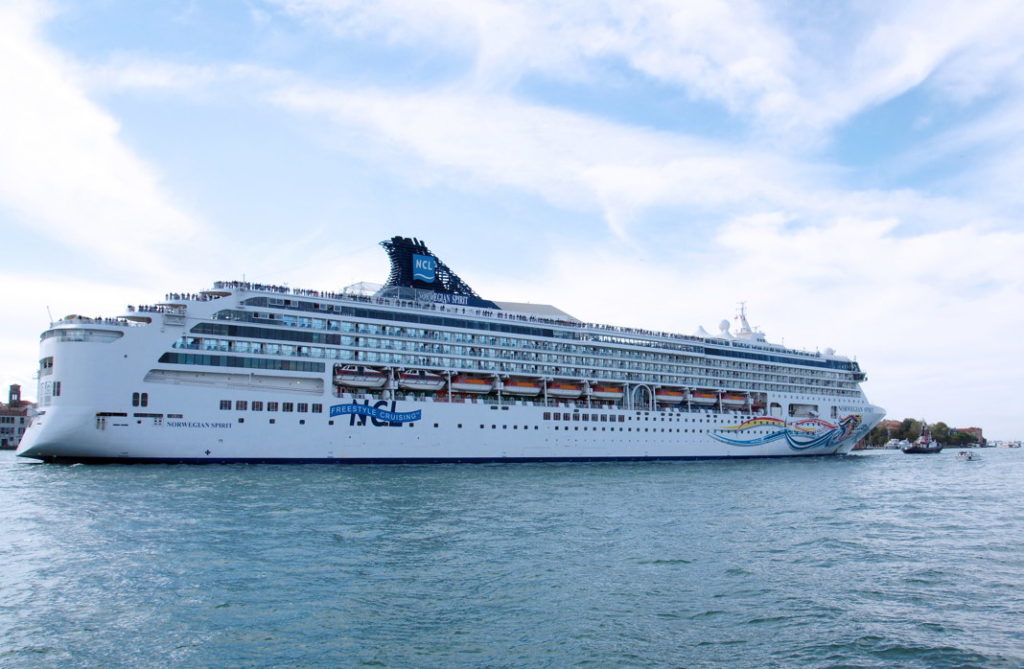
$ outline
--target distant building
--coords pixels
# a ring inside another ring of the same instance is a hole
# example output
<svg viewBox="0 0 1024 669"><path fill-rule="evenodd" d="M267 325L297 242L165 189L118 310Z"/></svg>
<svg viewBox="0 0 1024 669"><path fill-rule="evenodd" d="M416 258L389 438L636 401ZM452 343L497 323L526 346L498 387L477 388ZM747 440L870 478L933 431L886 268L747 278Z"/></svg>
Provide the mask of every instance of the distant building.
<svg viewBox="0 0 1024 669"><path fill-rule="evenodd" d="M983 436L983 432L982 428L976 427L968 427L966 428L954 428L954 430L960 432L972 435L972 436L976 437L979 445L985 445L986 443L985 439Z"/></svg>
<svg viewBox="0 0 1024 669"><path fill-rule="evenodd" d="M21 399L21 390L20 385L14 384L9 387L9 396L7 404L0 402L0 449L16 449L34 414L34 405Z"/></svg>
<svg viewBox="0 0 1024 669"><path fill-rule="evenodd" d="M900 429L902 425L902 421L898 420L885 419L879 423L878 428L892 432Z"/></svg>

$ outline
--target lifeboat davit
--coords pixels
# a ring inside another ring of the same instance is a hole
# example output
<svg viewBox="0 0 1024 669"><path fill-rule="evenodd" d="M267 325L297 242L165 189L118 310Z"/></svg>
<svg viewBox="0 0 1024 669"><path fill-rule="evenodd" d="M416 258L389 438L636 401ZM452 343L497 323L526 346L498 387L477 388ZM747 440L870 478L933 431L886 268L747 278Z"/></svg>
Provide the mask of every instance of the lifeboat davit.
<svg viewBox="0 0 1024 669"><path fill-rule="evenodd" d="M540 394L542 387L539 382L525 379L510 379L503 383L502 391L506 394L510 395L525 396L535 396Z"/></svg>
<svg viewBox="0 0 1024 669"><path fill-rule="evenodd" d="M622 388L617 386L603 385L594 384L596 385L591 385L591 391L590 393L592 398L602 400L619 400L624 396L624 392Z"/></svg>
<svg viewBox="0 0 1024 669"><path fill-rule="evenodd" d="M388 377L386 373L382 371L360 366L348 366L339 368L335 367L334 380L336 384L350 387L375 389L383 387L386 384Z"/></svg>
<svg viewBox="0 0 1024 669"><path fill-rule="evenodd" d="M747 405L747 398L745 395L734 393L727 393L722 395L722 403L724 406L735 407L741 407Z"/></svg>
<svg viewBox="0 0 1024 669"><path fill-rule="evenodd" d="M413 391L435 392L443 388L445 383L445 378L437 374L431 373L421 370L412 370L400 374L398 383L400 388Z"/></svg>
<svg viewBox="0 0 1024 669"><path fill-rule="evenodd" d="M581 397L583 390L582 385L573 383L559 382L552 382L547 385L547 396L562 399L575 399Z"/></svg>
<svg viewBox="0 0 1024 669"><path fill-rule="evenodd" d="M702 405L715 405L718 401L717 393L706 391L693 391L690 396L690 401L695 404Z"/></svg>
<svg viewBox="0 0 1024 669"><path fill-rule="evenodd" d="M486 378L464 375L459 375L452 378L450 389L454 392L484 394L489 393L493 388L494 384L493 380Z"/></svg>
<svg viewBox="0 0 1024 669"><path fill-rule="evenodd" d="M680 390L676 390L664 388L659 388L655 390L655 401L662 404L678 404L682 402L684 398L684 392Z"/></svg>

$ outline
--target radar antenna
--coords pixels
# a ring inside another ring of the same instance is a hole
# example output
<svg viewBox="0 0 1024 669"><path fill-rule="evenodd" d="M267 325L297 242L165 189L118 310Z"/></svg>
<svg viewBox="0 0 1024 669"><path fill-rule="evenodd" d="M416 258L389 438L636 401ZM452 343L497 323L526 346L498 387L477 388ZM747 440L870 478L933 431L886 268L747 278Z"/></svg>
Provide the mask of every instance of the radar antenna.
<svg viewBox="0 0 1024 669"><path fill-rule="evenodd" d="M736 319L740 324L739 334L753 334L753 331L750 326L746 317L746 301L742 301L738 303L738 313Z"/></svg>

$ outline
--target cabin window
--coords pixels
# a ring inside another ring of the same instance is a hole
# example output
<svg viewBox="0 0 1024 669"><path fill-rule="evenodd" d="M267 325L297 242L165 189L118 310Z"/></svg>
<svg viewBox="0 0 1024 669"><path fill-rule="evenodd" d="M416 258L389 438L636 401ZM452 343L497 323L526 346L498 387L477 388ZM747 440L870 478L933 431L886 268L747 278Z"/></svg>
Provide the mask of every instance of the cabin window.
<svg viewBox="0 0 1024 669"><path fill-rule="evenodd" d="M239 400L235 402L235 409L239 411L243 411L248 410L248 401L243 400Z"/></svg>
<svg viewBox="0 0 1024 669"><path fill-rule="evenodd" d="M302 412L304 413L309 411L309 405L306 403L298 403L296 408L298 412Z"/></svg>
<svg viewBox="0 0 1024 669"><path fill-rule="evenodd" d="M315 413L322 413L323 411L323 405L318 403L314 403L312 406L312 412Z"/></svg>
<svg viewBox="0 0 1024 669"><path fill-rule="evenodd" d="M230 410L231 408L231 401L229 400L221 400L220 403L220 410Z"/></svg>
<svg viewBox="0 0 1024 669"><path fill-rule="evenodd" d="M267 402L267 411L271 412L275 412L278 411L278 402Z"/></svg>
<svg viewBox="0 0 1024 669"><path fill-rule="evenodd" d="M253 401L252 404L252 410L255 411L262 411L263 409L263 402L261 401Z"/></svg>

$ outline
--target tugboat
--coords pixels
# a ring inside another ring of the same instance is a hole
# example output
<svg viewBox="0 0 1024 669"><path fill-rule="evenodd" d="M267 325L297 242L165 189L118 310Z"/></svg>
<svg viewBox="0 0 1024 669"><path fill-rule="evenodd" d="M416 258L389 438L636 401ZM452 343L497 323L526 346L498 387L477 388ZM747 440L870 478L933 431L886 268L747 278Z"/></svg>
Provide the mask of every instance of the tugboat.
<svg viewBox="0 0 1024 669"><path fill-rule="evenodd" d="M933 440L929 432L926 423L923 423L921 434L913 443L903 447L902 452L908 454L929 454L938 453L942 450L943 446L940 442Z"/></svg>

